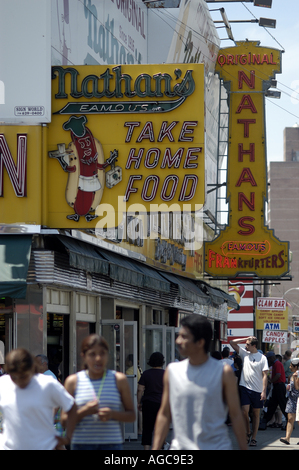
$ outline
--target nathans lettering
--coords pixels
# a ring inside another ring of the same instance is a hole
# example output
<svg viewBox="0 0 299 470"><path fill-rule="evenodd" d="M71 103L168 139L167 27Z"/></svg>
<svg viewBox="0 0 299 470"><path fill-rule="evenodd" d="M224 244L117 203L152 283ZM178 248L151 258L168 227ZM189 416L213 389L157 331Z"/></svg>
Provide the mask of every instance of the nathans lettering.
<svg viewBox="0 0 299 470"><path fill-rule="evenodd" d="M98 10L96 4L105 2L99 1L84 0L84 15L86 19L87 27L87 44L93 51L101 59L101 63L114 64L120 63L125 64L143 63L142 53L147 36L146 6L138 0L111 0L112 3L118 11L113 12L110 7L103 12ZM122 15L122 25L117 28L114 15L119 16L119 11ZM140 37L140 41L135 40L130 36Z"/></svg>
<svg viewBox="0 0 299 470"><path fill-rule="evenodd" d="M104 97L109 99L116 98L129 98L138 97L143 99L148 98L160 98L165 97L169 98L180 97L186 98L194 93L195 89L195 83L193 77L192 70L187 70L183 78L181 69L174 69L174 78L168 73L157 73L152 76L146 73L139 74L135 80L130 75L122 72L121 66L114 67L111 71L109 67L100 75L91 74L86 76L80 81L80 74L77 69L70 67L52 66L52 79L58 78L58 86L59 90L55 97L57 99L65 99L69 97L66 91L66 79L70 78L70 96L75 99L84 98L90 99L95 98L100 99ZM168 111L167 107L164 111ZM122 84L124 88L123 92Z"/></svg>
<svg viewBox="0 0 299 470"><path fill-rule="evenodd" d="M102 66L52 67L52 105L53 115L48 137L49 175L60 170L55 161L59 163L67 177L60 172L59 181L60 192L54 191L49 184L51 211L49 225L54 223L61 227L71 227L74 220L81 229L87 221L90 228L106 220L107 205L114 207L115 221L110 218L106 228L114 228L122 219L122 210L119 206L119 199L138 212L195 212L204 202L205 193L204 128L204 64L180 64L178 68L172 64L152 64L147 65L126 65L111 67ZM66 199L67 204L58 212L58 201ZM76 213L69 213L68 204Z"/></svg>
<svg viewBox="0 0 299 470"><path fill-rule="evenodd" d="M259 276L274 277L288 273L288 242L280 242L275 236L273 230L269 230L265 223L265 202L267 198L266 146L265 137L265 107L264 98L265 90L270 87L270 79L274 78L276 72L280 72L281 58L281 51L260 47L257 42L237 42L235 47L221 50L217 60L217 70L229 89L229 147L227 181L227 199L229 203L229 225L214 241L205 243L205 261L206 271L210 274L224 276L226 271L228 278L245 273Z"/></svg>

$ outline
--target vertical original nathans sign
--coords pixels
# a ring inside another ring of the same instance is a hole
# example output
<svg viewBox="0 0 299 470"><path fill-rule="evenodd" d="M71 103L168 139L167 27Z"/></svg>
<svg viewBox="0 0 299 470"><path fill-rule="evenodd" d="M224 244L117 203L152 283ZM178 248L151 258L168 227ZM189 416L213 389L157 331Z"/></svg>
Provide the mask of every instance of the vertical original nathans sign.
<svg viewBox="0 0 299 470"><path fill-rule="evenodd" d="M121 222L123 214L129 211L142 213L157 212L195 212L204 201L204 64L163 65L127 65L108 67L104 66L52 67L52 121L49 126L48 141L48 226L64 228L93 228L109 215L116 214L106 224L110 227Z"/></svg>
<svg viewBox="0 0 299 470"><path fill-rule="evenodd" d="M213 242L206 242L204 247L205 257L205 271L213 277L226 278L232 278L246 274L255 275L262 278L277 278L289 273L289 243L280 241L269 228L265 226L264 207L267 195L266 146L265 117L265 92L270 86L270 79L274 78L276 73L281 72L281 51L260 47L258 42L245 42L237 42L237 46L220 50L217 61L217 70L229 93L230 114L229 119L229 138L227 184L227 200L229 204L229 224Z"/></svg>

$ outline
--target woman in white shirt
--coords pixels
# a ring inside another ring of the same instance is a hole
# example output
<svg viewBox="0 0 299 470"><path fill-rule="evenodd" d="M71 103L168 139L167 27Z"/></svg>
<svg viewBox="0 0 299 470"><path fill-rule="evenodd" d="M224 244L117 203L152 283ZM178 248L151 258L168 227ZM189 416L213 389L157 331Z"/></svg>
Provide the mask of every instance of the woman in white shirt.
<svg viewBox="0 0 299 470"><path fill-rule="evenodd" d="M7 375L0 377L0 405L3 415L3 432L0 447L5 450L53 450L62 446L70 444L70 440L76 419L76 406L73 398L58 381L48 376L37 373L35 360L27 350L23 349L12 350L6 357L5 368ZM54 424L54 410L59 407L63 408L68 415L67 432L64 438L56 436Z"/></svg>

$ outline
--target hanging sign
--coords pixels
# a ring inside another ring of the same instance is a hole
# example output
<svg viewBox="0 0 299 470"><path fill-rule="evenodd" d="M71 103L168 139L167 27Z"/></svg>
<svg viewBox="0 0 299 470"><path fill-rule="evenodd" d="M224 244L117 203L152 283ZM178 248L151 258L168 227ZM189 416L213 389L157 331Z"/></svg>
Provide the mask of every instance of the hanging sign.
<svg viewBox="0 0 299 470"><path fill-rule="evenodd" d="M48 150L48 226L68 228L87 228L102 227L101 220L105 220L106 226L111 227L119 225L125 212L144 213L196 211L204 202L204 64L158 65L123 65L108 67L104 66L52 67L52 121L49 127Z"/></svg>
<svg viewBox="0 0 299 470"><path fill-rule="evenodd" d="M294 320L293 323L293 332L295 333L299 333L299 321Z"/></svg>
<svg viewBox="0 0 299 470"><path fill-rule="evenodd" d="M12 230L18 231L20 225L41 225L43 221L43 168L41 156L42 155L45 127L25 125L27 126L0 125L0 215L1 225L9 224L16 226Z"/></svg>
<svg viewBox="0 0 299 470"><path fill-rule="evenodd" d="M265 125L265 92L271 85L270 80L274 78L276 73L281 73L281 51L262 47L256 42L237 42L235 47L219 50L216 69L223 80L229 94L229 142L227 180L227 201L229 205L229 224L215 240L205 243L205 272L214 278L233 278L247 274L254 275L263 278L280 278L289 272L289 243L280 241L275 235L265 224L265 202L267 198L267 173Z"/></svg>
<svg viewBox="0 0 299 470"><path fill-rule="evenodd" d="M288 342L288 332L276 331L263 330L263 334L262 341L263 343L278 344L287 344Z"/></svg>

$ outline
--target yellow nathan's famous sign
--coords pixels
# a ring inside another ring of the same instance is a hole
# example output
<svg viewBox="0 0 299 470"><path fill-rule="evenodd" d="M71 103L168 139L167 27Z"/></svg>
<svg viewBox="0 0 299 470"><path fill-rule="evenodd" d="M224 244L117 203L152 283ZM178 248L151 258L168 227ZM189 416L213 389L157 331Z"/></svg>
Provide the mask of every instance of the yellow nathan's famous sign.
<svg viewBox="0 0 299 470"><path fill-rule="evenodd" d="M227 186L227 201L229 205L229 224L214 241L205 243L205 272L214 277L229 278L250 274L263 278L277 278L287 274L289 270L289 244L279 240L265 224L264 214L267 197L266 140L265 125L265 92L271 85L271 81L277 73L281 72L281 52L278 50L260 47L258 42L237 42L237 46L220 50L217 63L217 70L229 93L229 128Z"/></svg>
<svg viewBox="0 0 299 470"><path fill-rule="evenodd" d="M42 224L43 204L42 188L44 183L42 175L43 167L42 154L43 156L43 145L44 127L40 126L26 126L0 125L0 216L1 224L29 224L38 225Z"/></svg>
<svg viewBox="0 0 299 470"><path fill-rule="evenodd" d="M95 227L107 213L121 214L107 221L107 225L121 222L123 212L133 211L141 213L154 212L185 211L193 212L204 203L204 66L200 64L163 65L121 65L109 68L102 66L52 67L52 122L49 127L48 142L48 225L52 227L89 228Z"/></svg>

